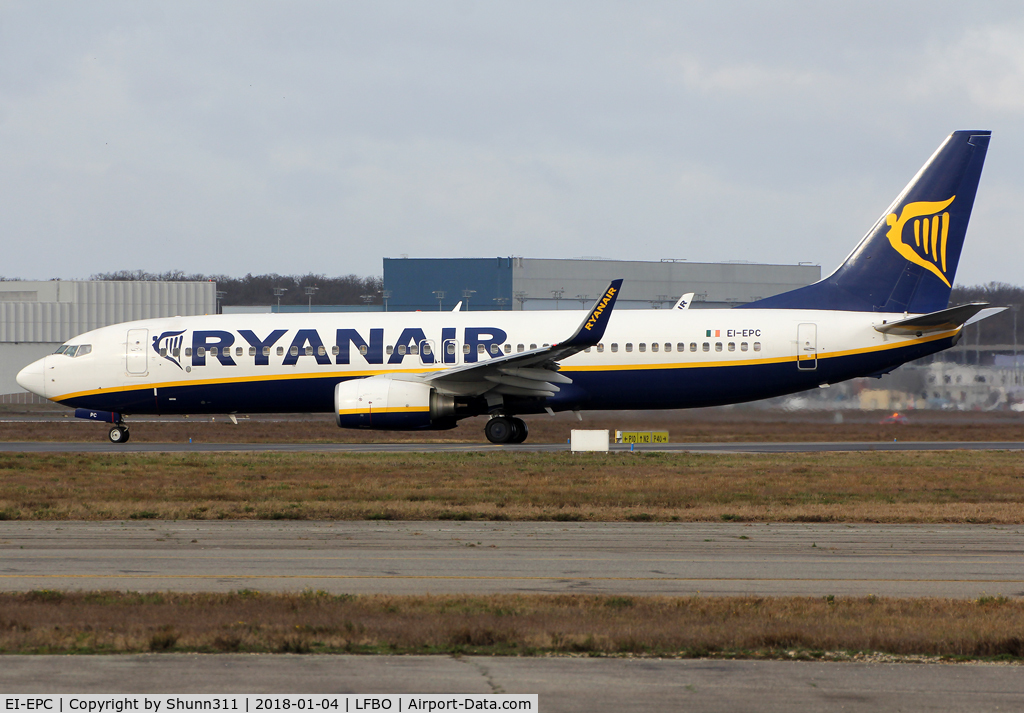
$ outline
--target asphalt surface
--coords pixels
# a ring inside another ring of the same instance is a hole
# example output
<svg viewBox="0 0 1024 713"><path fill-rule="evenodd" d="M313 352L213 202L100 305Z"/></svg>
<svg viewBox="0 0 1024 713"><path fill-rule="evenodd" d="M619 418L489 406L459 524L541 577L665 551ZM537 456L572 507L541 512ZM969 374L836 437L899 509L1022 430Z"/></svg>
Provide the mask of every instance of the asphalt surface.
<svg viewBox="0 0 1024 713"><path fill-rule="evenodd" d="M0 671L0 691L24 693L407 693L537 693L542 713L616 713L632 711L761 711L766 713L800 711L1008 711L1024 709L1021 666L637 659L383 656L160 655L130 656L5 656Z"/></svg>
<svg viewBox="0 0 1024 713"><path fill-rule="evenodd" d="M165 591L300 590L307 587L337 593L592 593L688 595L804 595L977 597L983 595L1024 596L1024 526L677 523L294 522L238 521L40 522L0 521L0 590L21 591L36 589Z"/></svg>
<svg viewBox="0 0 1024 713"><path fill-rule="evenodd" d="M0 442L0 452L45 453L67 453L246 452L357 453L468 452L518 451L523 452L564 452L569 450L568 444L530 443L511 445L497 445L486 443L244 443L237 444L195 443L130 443L117 445L104 440L93 442ZM779 453L876 451L1024 450L1024 442L995 442L975 441L937 442L894 441L890 442L820 442L686 443L622 445L611 445L612 452L644 451L653 452L738 453Z"/></svg>

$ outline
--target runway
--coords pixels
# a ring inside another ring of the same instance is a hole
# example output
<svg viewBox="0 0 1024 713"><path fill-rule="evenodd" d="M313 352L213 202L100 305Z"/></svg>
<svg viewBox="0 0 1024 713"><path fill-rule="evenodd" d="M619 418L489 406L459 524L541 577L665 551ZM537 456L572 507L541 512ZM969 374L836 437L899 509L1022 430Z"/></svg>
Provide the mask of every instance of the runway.
<svg viewBox="0 0 1024 713"><path fill-rule="evenodd" d="M647 595L748 595L927 596L973 598L983 595L1024 596L1024 571L1020 566L1024 537L1023 526L685 523L276 522L36 522L0 521L0 589L13 592L37 589L79 590L188 591L295 591L308 588L338 593L605 593Z"/></svg>
<svg viewBox="0 0 1024 713"><path fill-rule="evenodd" d="M568 452L570 446L565 443L531 443L512 445L498 445L486 443L207 443L129 443L120 445L98 440L94 442L0 442L0 452L39 453L172 453L289 452L312 453L439 453L464 452ZM1023 451L1024 442L958 441L895 441L811 442L762 442L744 443L686 442L663 444L611 445L612 452L761 453L794 453L868 451L898 451L997 450Z"/></svg>
<svg viewBox="0 0 1024 713"><path fill-rule="evenodd" d="M1024 709L1020 666L927 664L831 663L776 661L671 660L647 658L382 656L328 655L202 655L162 654L121 656L5 656L0 672L0 691L26 693L220 693L240 691L252 693L538 693L540 709L546 713L618 713L622 711L760 711L765 713L799 711L1007 711Z"/></svg>

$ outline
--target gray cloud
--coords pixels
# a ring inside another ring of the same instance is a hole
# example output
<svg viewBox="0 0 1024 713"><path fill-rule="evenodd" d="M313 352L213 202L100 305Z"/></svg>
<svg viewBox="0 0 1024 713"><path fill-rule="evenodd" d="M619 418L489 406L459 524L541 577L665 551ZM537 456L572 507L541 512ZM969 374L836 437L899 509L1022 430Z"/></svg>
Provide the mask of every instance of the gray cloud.
<svg viewBox="0 0 1024 713"><path fill-rule="evenodd" d="M4 275L77 277L126 267L158 271L379 273L382 256L597 255L616 258L820 262L826 272L839 263L946 134L960 128L994 129L995 134L958 278L962 284L997 280L1021 283L1019 226L1023 224L1024 14L1015 3L690 3L561 3L178 3L157 7L127 3L23 3L0 8L0 203L8 243L25 246L6 256Z"/></svg>

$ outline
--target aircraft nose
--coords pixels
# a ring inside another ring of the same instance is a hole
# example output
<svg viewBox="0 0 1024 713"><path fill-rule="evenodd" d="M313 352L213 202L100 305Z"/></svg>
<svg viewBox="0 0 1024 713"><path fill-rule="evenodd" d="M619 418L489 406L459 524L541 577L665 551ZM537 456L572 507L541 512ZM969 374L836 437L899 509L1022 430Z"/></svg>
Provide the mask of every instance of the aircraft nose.
<svg viewBox="0 0 1024 713"><path fill-rule="evenodd" d="M22 369L16 376L16 380L19 385L26 390L34 394L45 397L45 393L44 358L34 362Z"/></svg>

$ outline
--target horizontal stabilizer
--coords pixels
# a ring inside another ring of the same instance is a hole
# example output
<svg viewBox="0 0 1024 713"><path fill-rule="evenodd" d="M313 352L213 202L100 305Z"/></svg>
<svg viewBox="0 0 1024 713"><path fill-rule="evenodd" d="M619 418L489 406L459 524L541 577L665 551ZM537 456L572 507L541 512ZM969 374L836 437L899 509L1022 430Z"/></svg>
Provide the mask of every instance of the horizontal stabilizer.
<svg viewBox="0 0 1024 713"><path fill-rule="evenodd" d="M874 329L882 333L904 336L922 336L926 334L944 332L958 329L966 324L975 322L1002 311L1007 308L989 308L987 303L975 303L951 308L894 322L884 323L880 325L875 325Z"/></svg>

